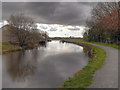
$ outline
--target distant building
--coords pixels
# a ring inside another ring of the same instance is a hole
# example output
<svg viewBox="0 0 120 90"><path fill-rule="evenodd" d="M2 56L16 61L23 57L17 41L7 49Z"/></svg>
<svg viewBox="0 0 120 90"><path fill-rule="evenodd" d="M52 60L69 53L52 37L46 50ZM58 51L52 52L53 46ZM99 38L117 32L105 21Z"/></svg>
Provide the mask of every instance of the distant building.
<svg viewBox="0 0 120 90"><path fill-rule="evenodd" d="M7 28L9 25L7 25L3 26L0 30L2 31L2 42L12 42L16 41L14 37L13 39L13 36L12 36Z"/></svg>

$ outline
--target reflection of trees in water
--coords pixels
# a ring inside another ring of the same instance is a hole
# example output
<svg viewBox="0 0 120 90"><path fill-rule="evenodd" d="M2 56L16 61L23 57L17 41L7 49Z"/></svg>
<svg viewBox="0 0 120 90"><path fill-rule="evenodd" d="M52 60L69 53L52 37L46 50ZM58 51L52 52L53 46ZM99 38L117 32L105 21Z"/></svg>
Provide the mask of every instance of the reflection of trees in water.
<svg viewBox="0 0 120 90"><path fill-rule="evenodd" d="M38 45L41 47L47 47L47 43L42 43Z"/></svg>
<svg viewBox="0 0 120 90"><path fill-rule="evenodd" d="M35 72L37 67L36 63L37 65L37 61L38 51L36 50L32 50L34 51L26 52L27 51L20 53L16 53L10 54L10 56L8 58L7 65L7 69L9 74L13 80L13 81L18 80L25 80L26 77L30 75L33 75Z"/></svg>

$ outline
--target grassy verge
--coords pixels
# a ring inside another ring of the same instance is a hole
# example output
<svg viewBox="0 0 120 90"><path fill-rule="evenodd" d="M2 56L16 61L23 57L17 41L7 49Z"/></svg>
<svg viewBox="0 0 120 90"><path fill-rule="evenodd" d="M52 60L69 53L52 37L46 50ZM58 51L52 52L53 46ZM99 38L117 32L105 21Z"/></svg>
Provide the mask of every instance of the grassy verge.
<svg viewBox="0 0 120 90"><path fill-rule="evenodd" d="M77 72L74 76L75 77L70 78L64 82L64 85L63 83L62 88L85 88L90 85L93 81L93 76L96 71L100 68L101 68L101 67L104 63L104 61L106 57L106 52L102 49L98 47L88 44L88 45L92 47L91 52L94 52L94 57L90 59L88 65L86 66L81 70ZM82 43L86 44L88 42L82 42L79 40L69 40L75 43Z"/></svg>
<svg viewBox="0 0 120 90"><path fill-rule="evenodd" d="M97 42L86 42L82 40L77 39L73 39L69 41L77 42L88 43L86 44L91 43L101 45L111 47L116 49L120 49L120 46L118 45L105 43ZM65 39L68 40L70 39Z"/></svg>
<svg viewBox="0 0 120 90"><path fill-rule="evenodd" d="M10 44L9 42L2 42L2 53L4 54L10 52L18 51L22 50L22 48L18 46Z"/></svg>
<svg viewBox="0 0 120 90"><path fill-rule="evenodd" d="M95 42L91 42L91 43L100 45L112 47L116 49L120 49L120 46L118 45L113 44L101 43Z"/></svg>
<svg viewBox="0 0 120 90"><path fill-rule="evenodd" d="M16 44L14 45L15 44L11 44L8 42L2 42L2 54L4 54L12 52L26 50L36 48L40 45L38 44L34 44L34 47L33 44L31 44L21 47Z"/></svg>

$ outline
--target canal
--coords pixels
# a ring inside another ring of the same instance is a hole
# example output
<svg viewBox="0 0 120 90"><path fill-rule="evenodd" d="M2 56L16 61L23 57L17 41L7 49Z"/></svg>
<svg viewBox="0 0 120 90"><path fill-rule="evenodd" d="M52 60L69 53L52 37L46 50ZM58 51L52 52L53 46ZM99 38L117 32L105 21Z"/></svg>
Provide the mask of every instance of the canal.
<svg viewBox="0 0 120 90"><path fill-rule="evenodd" d="M5 88L56 88L61 86L64 82L66 80L70 77L74 77L73 76L77 71L82 69L82 68L88 64L89 58L84 52L83 47L74 44L68 43L62 43L58 41L51 41L53 42L48 42L45 46L41 46L37 48L32 50L28 50L24 51L5 54L2 57L2 87Z"/></svg>

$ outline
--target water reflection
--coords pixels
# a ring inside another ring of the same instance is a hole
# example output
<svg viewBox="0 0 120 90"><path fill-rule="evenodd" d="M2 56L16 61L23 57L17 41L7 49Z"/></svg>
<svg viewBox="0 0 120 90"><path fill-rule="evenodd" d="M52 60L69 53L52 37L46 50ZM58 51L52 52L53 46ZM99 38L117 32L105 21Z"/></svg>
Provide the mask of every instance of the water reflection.
<svg viewBox="0 0 120 90"><path fill-rule="evenodd" d="M45 43L39 43L39 46L42 47L46 47L47 44Z"/></svg>
<svg viewBox="0 0 120 90"><path fill-rule="evenodd" d="M53 42L48 42L46 46L48 47L40 47L36 49L31 50L27 50L23 52L20 52L3 55L3 87L6 88L6 87L13 88L56 88L60 86L64 81L68 79L68 77L72 77L74 74L76 72L81 69L86 65L87 65L89 59L83 52L83 47L80 47L80 46L68 43L59 43L59 41L51 41Z"/></svg>
<svg viewBox="0 0 120 90"><path fill-rule="evenodd" d="M6 67L7 65L7 70L13 81L18 80L25 80L25 77L29 75L33 75L34 74L36 69L37 59L38 53L33 51L29 53L24 52L18 53L16 53L8 55L7 59L7 63Z"/></svg>

